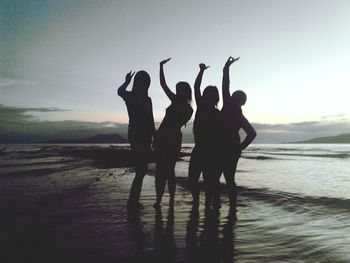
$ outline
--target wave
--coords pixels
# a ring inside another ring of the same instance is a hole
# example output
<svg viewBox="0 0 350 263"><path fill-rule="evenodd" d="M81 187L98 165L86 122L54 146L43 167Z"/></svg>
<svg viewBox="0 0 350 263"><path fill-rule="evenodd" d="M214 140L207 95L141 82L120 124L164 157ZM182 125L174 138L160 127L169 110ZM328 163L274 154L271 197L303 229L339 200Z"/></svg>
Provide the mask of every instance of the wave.
<svg viewBox="0 0 350 263"><path fill-rule="evenodd" d="M267 189L250 188L239 186L238 189L240 196L248 197L248 198L271 203L278 206L282 206L287 209L292 209L294 205L309 212L311 205L313 211L318 211L316 207L320 207L319 211L323 213L325 212L324 208L332 209L333 212L335 208L339 212L343 212L350 213L350 200L346 199L327 197L305 196L294 194L292 193L280 192Z"/></svg>
<svg viewBox="0 0 350 263"><path fill-rule="evenodd" d="M292 153L283 153L265 152L261 152L264 154L273 155L286 156L305 157L309 157L324 158L328 158L345 159L350 158L350 154L348 153L343 153L325 154L324 153L318 154L307 154L309 153L304 154L300 153L296 154Z"/></svg>
<svg viewBox="0 0 350 263"><path fill-rule="evenodd" d="M277 158L266 156L259 155L257 156L250 156L242 155L241 158L246 159L261 160L280 160Z"/></svg>
<svg viewBox="0 0 350 263"><path fill-rule="evenodd" d="M291 193L274 191L269 189L263 188L250 188L241 186L237 186L238 194L241 197L252 199L257 201L266 202L283 208L287 210L298 211L303 210L306 212L312 211L318 213L329 213L329 211L340 213L350 213L350 199L346 199L327 197L305 196L295 194ZM184 188L189 189L188 179L184 177L177 177L176 180L178 184ZM226 184L221 184L221 194L227 196L226 188ZM204 183L200 181L199 185L202 191L204 189Z"/></svg>
<svg viewBox="0 0 350 263"><path fill-rule="evenodd" d="M8 154L4 151L6 151L6 147L2 147L0 150L0 157L1 155L5 155Z"/></svg>
<svg viewBox="0 0 350 263"><path fill-rule="evenodd" d="M301 148L286 148L278 147L280 148L268 147L262 147L250 146L249 148L245 149L245 151L250 152L256 152L267 151L265 150L270 149L274 151L290 152L294 152L304 150ZM318 149L318 151L321 151L323 149Z"/></svg>
<svg viewBox="0 0 350 263"><path fill-rule="evenodd" d="M36 166L45 165L52 165L67 164L72 163L77 161L73 159L69 159L65 157L60 157L60 159L58 160L42 160L42 158L20 159L15 162L12 159L12 162L7 161L7 162L2 163L1 161L0 164L0 168L15 167L21 166L21 168L26 167ZM30 162L27 161L29 160Z"/></svg>
<svg viewBox="0 0 350 263"><path fill-rule="evenodd" d="M68 165L63 165L66 164L62 162L63 166L59 167L49 167L54 164L47 164L50 165L50 166L45 168L37 168L29 166L27 166L28 168L19 169L7 171L1 171L0 174L0 178L16 176L43 176L59 172L62 172L67 171L85 166L91 164L91 161L87 160L83 160L85 161L80 161L70 162Z"/></svg>

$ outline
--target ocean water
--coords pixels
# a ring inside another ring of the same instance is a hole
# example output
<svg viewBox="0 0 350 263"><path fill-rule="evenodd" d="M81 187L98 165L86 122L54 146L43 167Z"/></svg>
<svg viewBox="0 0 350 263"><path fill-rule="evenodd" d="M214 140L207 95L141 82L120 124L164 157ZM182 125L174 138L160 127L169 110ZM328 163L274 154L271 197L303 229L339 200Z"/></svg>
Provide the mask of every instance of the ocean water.
<svg viewBox="0 0 350 263"><path fill-rule="evenodd" d="M124 145L0 145L0 209L7 215L2 217L1 231L8 234L0 242L11 243L8 248L18 247L16 236L12 237L12 228L18 231L18 225L33 226L41 229L42 238L66 234L55 242L69 242L62 248L70 255L76 255L71 251L76 249L81 252L85 246L90 248L86 262L108 261L112 258L127 262L136 255L146 256L155 249L155 242L167 244L171 255L171 262L193 262L191 255L207 251L224 254L215 261L207 258L208 262L350 262L350 144L254 144L244 151L238 165L236 180L239 190L237 221L232 221L227 204L227 196L222 195L222 207L216 217L209 216L201 209L196 213L191 209L189 192L185 182L187 174L189 156L177 163L176 174L179 183L177 190L178 200L175 207L175 214L170 215L165 206L163 210L163 221L159 219L152 208L144 207L136 225L129 225L125 219L125 213L118 204L127 197L132 171L128 168L95 167L93 160L65 154L67 150L93 150L100 156L104 150L126 148ZM150 177L144 184L147 192L143 194L143 202L154 202L153 181ZM143 239L143 246L135 252L135 236L129 239L125 229L136 234L136 240ZM51 232L47 234L47 229L37 225L37 214L45 218ZM159 221L167 225L172 222L172 231L161 228L164 237L159 239ZM191 153L193 145L184 145L183 152ZM24 231L29 237L32 233L26 227ZM76 235L67 241L65 237L72 235Z"/></svg>
<svg viewBox="0 0 350 263"><path fill-rule="evenodd" d="M257 200L261 205L256 212L266 219L266 232L272 235L288 234L303 247L302 252L305 262L336 262L341 261L350 262L350 144L283 144L273 145L254 145L244 152L239 163L236 183L246 189L241 192L243 196ZM284 242L277 238L279 244L274 247L282 247ZM321 256L319 257L307 257L312 254ZM311 244L314 248L308 249Z"/></svg>
<svg viewBox="0 0 350 263"><path fill-rule="evenodd" d="M235 237L244 236L244 243L250 244L249 250L243 246L242 251L248 255L236 255L236 261L272 262L350 262L350 144L254 144L244 151L239 161L236 176L236 182L239 187L239 199L242 205L238 211L238 221L236 227ZM234 249L238 250L239 246L237 244ZM224 177L220 179L224 184Z"/></svg>

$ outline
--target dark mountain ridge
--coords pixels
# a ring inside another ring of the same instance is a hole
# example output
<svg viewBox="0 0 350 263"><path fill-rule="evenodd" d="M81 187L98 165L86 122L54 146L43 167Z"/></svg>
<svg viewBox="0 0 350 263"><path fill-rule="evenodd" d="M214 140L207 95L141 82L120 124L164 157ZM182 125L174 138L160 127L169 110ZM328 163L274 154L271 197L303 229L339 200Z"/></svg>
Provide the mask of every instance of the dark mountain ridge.
<svg viewBox="0 0 350 263"><path fill-rule="evenodd" d="M350 143L350 133L343 133L345 134L341 134L334 136L318 137L303 141L291 142L294 143Z"/></svg>
<svg viewBox="0 0 350 263"><path fill-rule="evenodd" d="M121 136L117 134L98 134L93 136L84 138L76 139L56 139L39 142L42 143L126 143L129 141L128 140Z"/></svg>

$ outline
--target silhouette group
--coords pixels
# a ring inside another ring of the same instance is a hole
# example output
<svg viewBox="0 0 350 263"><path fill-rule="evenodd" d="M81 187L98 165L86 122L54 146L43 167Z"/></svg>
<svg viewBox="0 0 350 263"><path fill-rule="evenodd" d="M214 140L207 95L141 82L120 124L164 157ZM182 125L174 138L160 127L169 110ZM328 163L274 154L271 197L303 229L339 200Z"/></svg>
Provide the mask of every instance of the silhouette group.
<svg viewBox="0 0 350 263"><path fill-rule="evenodd" d="M195 143L190 160L188 175L188 179L194 206L199 206L199 178L202 173L205 187L205 207L218 209L220 205L220 176L224 175L229 198L230 208L235 211L237 200L237 187L235 181L235 175L238 161L242 151L253 141L256 136L255 130L243 114L241 108L246 102L247 96L243 91L238 90L230 94L230 82L229 71L230 67L238 58L229 57L223 68L222 89L223 106L220 111L217 107L219 100L219 92L216 86L208 85L201 93L201 85L203 74L210 67L202 63L199 66L199 71L194 84L194 95L197 108L193 125L193 131ZM135 75L131 92L126 90L131 81L134 74L130 71L125 77L125 81L118 89L118 95L124 99L129 116L128 137L130 144L136 173L131 188L127 205L128 209L134 209L142 206L139 202L143 179L147 172L147 164L153 148L156 161L156 173L155 177L156 195L155 208L159 208L161 204L163 195L167 184L170 197L169 202L170 207L174 207L174 201L176 185L175 176L175 165L180 153L182 141L181 129L191 118L193 113L192 104L192 92L189 83L181 81L176 84L176 92L171 91L166 82L164 71L164 65L169 62L170 58L160 62L160 84L165 94L170 99L170 104L166 110L165 116L157 130L155 129L151 98L147 95L151 80L149 74L144 71L138 71ZM246 135L241 142L239 132L242 128Z"/></svg>

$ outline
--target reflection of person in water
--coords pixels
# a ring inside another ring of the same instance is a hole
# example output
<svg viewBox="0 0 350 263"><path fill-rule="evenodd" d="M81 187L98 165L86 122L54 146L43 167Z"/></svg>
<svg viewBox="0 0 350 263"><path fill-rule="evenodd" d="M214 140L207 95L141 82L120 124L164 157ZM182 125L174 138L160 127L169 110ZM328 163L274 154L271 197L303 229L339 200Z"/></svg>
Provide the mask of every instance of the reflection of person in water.
<svg viewBox="0 0 350 263"><path fill-rule="evenodd" d="M235 235L236 214L236 209L230 209L227 218L227 222L225 223L222 231L223 235L223 239L221 243L222 247L222 261L220 262L234 262L235 241L236 236Z"/></svg>
<svg viewBox="0 0 350 263"><path fill-rule="evenodd" d="M206 206L209 207L212 201L218 205L219 200L218 199L220 170L220 158L222 131L222 114L216 107L219 100L219 94L216 86L209 86L204 89L203 94L201 94L200 87L204 71L209 67L202 63L199 65L200 69L194 85L194 90L197 107L194 123L193 130L195 142L195 146L192 152L189 167L189 183L193 199L195 205L199 205L199 193L198 180L202 171L205 185L206 197Z"/></svg>
<svg viewBox="0 0 350 263"><path fill-rule="evenodd" d="M155 261L152 262L175 262L176 252L176 248L173 231L174 231L174 206L169 207L167 219L165 226L163 221L161 208L159 206L156 210L155 226L154 233L154 247Z"/></svg>
<svg viewBox="0 0 350 263"><path fill-rule="evenodd" d="M191 212L189 216L189 219L187 223L186 242L186 246L188 254L189 262L202 262L200 257L202 253L201 254L199 243L199 238L197 235L198 230L199 226L199 206L193 203Z"/></svg>
<svg viewBox="0 0 350 263"><path fill-rule="evenodd" d="M199 218L198 206L194 204L191 211L187 224L186 245L189 262L213 263L214 262L233 262L234 257L235 229L236 218L234 209L230 209L227 217L227 223L220 222L225 217L220 217L219 207L215 207L212 209L205 209L204 218ZM219 235L219 229L223 229L222 230Z"/></svg>
<svg viewBox="0 0 350 263"><path fill-rule="evenodd" d="M235 175L237 164L243 150L253 141L256 136L256 132L253 127L244 116L241 108L246 102L246 94L240 90L235 91L230 95L229 87L230 83L229 74L229 66L240 58L233 59L233 57L229 57L223 69L222 91L223 101L223 106L222 110L224 121L224 131L223 158L223 171L229 195L231 208L235 208L237 200L237 188L235 182ZM239 131L242 128L246 134L245 139L241 143Z"/></svg>
<svg viewBox="0 0 350 263"><path fill-rule="evenodd" d="M118 89L118 95L122 97L126 104L129 117L128 136L133 156L136 173L135 177L132 183L128 201L128 208L136 208L142 206L139 201L144 176L147 172L147 162L149 157L153 135L155 130L152 108L152 102L148 95L148 91L150 84L150 77L146 71L138 71L135 76L132 91L125 91L131 80L133 75L130 71L126 76L125 81Z"/></svg>
<svg viewBox="0 0 350 263"><path fill-rule="evenodd" d="M170 196L169 204L173 206L176 185L175 178L175 165L181 149L182 138L181 127L187 123L192 116L193 110L190 105L191 101L191 90L190 85L186 82L178 82L176 85L176 95L171 91L167 85L164 74L163 65L170 60L170 58L160 62L160 83L164 91L171 102L171 104L166 110L165 116L156 134L155 144L156 162L156 189L157 199L154 208L160 205L165 188L166 182L168 183L168 187Z"/></svg>
<svg viewBox="0 0 350 263"><path fill-rule="evenodd" d="M132 260L129 261L131 262L140 262L140 259L142 259L146 245L147 242L143 227L144 226L144 222L142 220L140 216L140 209L129 209L128 212L127 216L128 226L128 232L130 236L130 241L132 241L134 249L134 252L132 256Z"/></svg>

